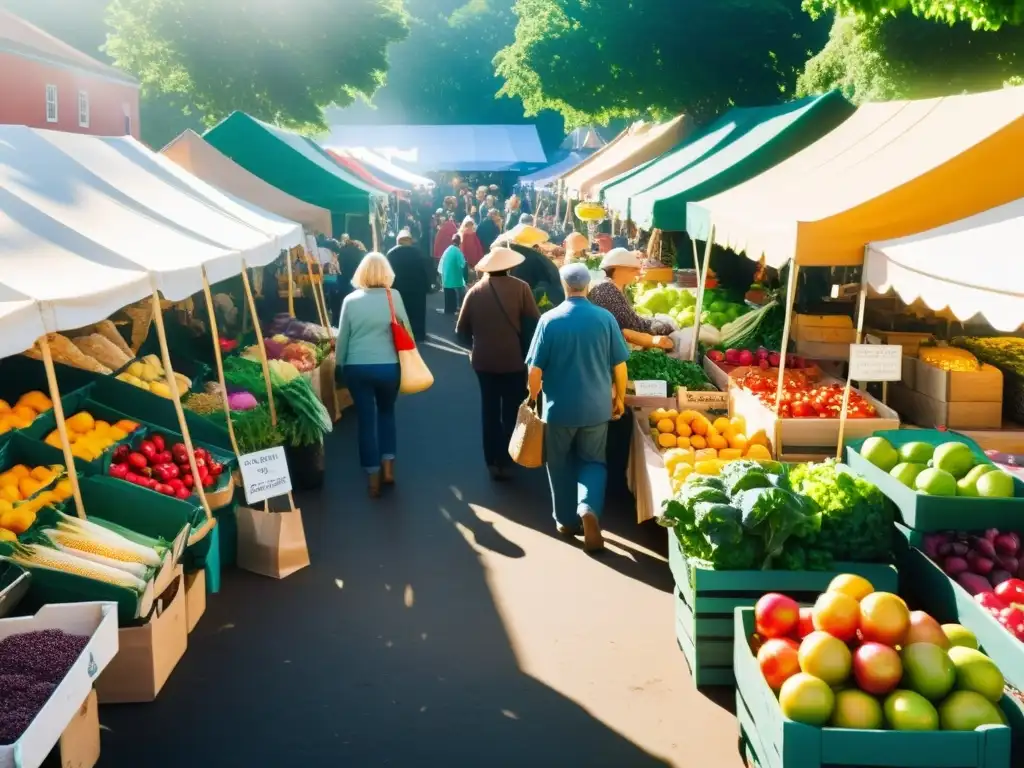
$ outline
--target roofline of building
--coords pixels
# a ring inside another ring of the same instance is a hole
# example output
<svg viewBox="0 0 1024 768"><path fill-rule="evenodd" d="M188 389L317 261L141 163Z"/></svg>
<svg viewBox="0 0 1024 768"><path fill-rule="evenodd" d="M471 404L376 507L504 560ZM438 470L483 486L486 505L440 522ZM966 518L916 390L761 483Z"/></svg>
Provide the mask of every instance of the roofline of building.
<svg viewBox="0 0 1024 768"><path fill-rule="evenodd" d="M0 53L6 53L24 59L38 62L98 78L106 81L137 88L141 87L139 81L130 75L97 62L97 68L93 69L68 60L42 53L34 49L19 45L13 41L5 39L0 39Z"/></svg>

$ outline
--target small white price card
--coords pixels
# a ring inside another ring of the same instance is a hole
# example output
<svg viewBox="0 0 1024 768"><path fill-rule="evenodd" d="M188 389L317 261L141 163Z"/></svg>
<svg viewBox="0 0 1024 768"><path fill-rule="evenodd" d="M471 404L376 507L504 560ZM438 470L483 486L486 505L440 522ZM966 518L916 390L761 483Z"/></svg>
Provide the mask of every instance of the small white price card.
<svg viewBox="0 0 1024 768"><path fill-rule="evenodd" d="M667 382L660 380L639 380L634 382L634 389L636 397L655 397L668 398Z"/></svg>
<svg viewBox="0 0 1024 768"><path fill-rule="evenodd" d="M848 379L852 381L865 382L883 382L900 381L902 377L902 345L864 344L850 344L850 350Z"/></svg>
<svg viewBox="0 0 1024 768"><path fill-rule="evenodd" d="M241 456L239 462L247 503L252 504L289 493L293 490L283 446L269 449Z"/></svg>

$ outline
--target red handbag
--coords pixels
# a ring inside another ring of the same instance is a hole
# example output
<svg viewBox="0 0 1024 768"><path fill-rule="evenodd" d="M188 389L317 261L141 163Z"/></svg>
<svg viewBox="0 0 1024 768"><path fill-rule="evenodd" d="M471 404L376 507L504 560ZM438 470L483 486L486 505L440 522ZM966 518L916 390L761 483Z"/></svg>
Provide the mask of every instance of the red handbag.
<svg viewBox="0 0 1024 768"><path fill-rule="evenodd" d="M415 343L407 329L398 321L395 311L392 296L391 289L386 289L390 310L390 321L393 338L396 351L400 353L416 349Z"/></svg>
<svg viewBox="0 0 1024 768"><path fill-rule="evenodd" d="M408 331L397 319L390 288L387 293L391 315L390 321L395 348L398 355L401 373L400 382L400 392L404 394L414 394L427 390L435 380L419 353L414 341Z"/></svg>

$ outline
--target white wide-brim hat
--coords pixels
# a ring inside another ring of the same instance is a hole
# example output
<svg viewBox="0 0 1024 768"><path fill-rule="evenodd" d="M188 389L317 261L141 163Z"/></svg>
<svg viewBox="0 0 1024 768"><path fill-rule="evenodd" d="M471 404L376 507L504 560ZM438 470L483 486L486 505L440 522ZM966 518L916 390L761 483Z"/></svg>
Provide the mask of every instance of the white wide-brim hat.
<svg viewBox="0 0 1024 768"><path fill-rule="evenodd" d="M603 258L600 266L602 270L617 267L624 267L628 268L641 269L643 265L641 258L637 253L624 248L619 247L611 250L606 253Z"/></svg>
<svg viewBox="0 0 1024 768"><path fill-rule="evenodd" d="M528 247L532 247L547 242L550 238L549 234L543 230L531 224L518 224L507 232L499 236L498 241L504 243L514 243Z"/></svg>
<svg viewBox="0 0 1024 768"><path fill-rule="evenodd" d="M401 229L397 234L396 238L396 242L405 239L412 240L413 237L409 229Z"/></svg>
<svg viewBox="0 0 1024 768"><path fill-rule="evenodd" d="M476 270L483 273L506 271L520 265L525 261L525 257L521 254L515 251L505 247L495 247L479 261L476 266Z"/></svg>

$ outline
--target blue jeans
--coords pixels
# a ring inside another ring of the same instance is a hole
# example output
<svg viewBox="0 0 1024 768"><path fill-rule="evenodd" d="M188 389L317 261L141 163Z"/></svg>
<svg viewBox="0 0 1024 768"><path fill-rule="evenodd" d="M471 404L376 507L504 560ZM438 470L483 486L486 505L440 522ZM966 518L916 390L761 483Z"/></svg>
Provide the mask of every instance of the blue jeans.
<svg viewBox="0 0 1024 768"><path fill-rule="evenodd" d="M599 517L603 509L607 479L606 452L608 425L604 424L588 427L566 427L547 425L545 429L545 459L551 489L555 521L559 524L571 528L579 528L579 516L590 510Z"/></svg>
<svg viewBox="0 0 1024 768"><path fill-rule="evenodd" d="M395 459L397 442L396 431L395 404L399 393L400 367L398 363L384 364L346 365L343 370L345 380L353 400L357 418L360 464L369 474L380 471L382 459Z"/></svg>

